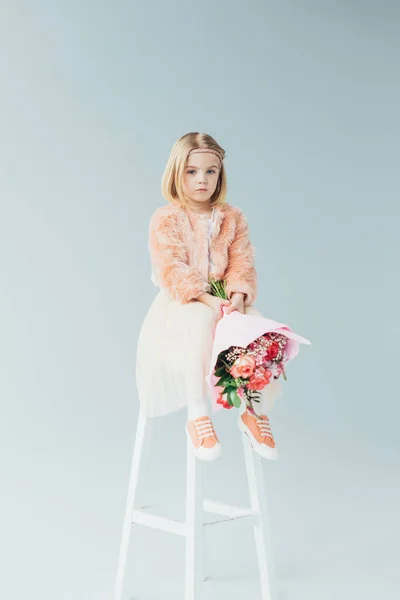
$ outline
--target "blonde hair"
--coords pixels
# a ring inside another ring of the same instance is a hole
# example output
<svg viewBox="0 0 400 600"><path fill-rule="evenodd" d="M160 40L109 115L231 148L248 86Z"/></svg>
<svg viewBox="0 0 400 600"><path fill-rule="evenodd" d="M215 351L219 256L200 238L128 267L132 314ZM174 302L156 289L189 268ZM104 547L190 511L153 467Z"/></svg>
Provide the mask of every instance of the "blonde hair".
<svg viewBox="0 0 400 600"><path fill-rule="evenodd" d="M180 203L187 206L187 200L183 192L182 185L182 179L188 156L191 151L196 149L209 149L218 154L220 161L220 171L216 188L210 199L210 206L224 205L227 192L227 180L223 160L225 157L225 150L209 135L197 132L190 132L178 139L172 147L162 178L161 190L164 197L170 202Z"/></svg>

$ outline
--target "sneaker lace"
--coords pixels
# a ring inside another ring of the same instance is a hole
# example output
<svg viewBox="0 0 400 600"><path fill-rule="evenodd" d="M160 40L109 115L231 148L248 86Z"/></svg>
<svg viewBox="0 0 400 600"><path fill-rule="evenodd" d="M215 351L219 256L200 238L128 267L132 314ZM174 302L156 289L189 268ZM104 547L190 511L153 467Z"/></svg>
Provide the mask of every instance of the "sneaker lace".
<svg viewBox="0 0 400 600"><path fill-rule="evenodd" d="M213 425L210 419L205 420L205 419L201 421L195 421L194 424L194 428L199 439L203 439L207 437L214 436L215 436L215 433Z"/></svg>
<svg viewBox="0 0 400 600"><path fill-rule="evenodd" d="M258 428L259 426L260 434L264 437L268 437L272 440L273 440L273 436L271 430L269 422L269 420L265 419L257 418L256 421Z"/></svg>

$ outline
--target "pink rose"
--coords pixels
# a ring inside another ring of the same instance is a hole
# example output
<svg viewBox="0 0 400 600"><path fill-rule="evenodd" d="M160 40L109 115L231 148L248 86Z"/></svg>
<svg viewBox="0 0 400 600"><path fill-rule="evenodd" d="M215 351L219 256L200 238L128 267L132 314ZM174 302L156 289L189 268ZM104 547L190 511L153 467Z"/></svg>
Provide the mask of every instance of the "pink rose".
<svg viewBox="0 0 400 600"><path fill-rule="evenodd" d="M252 355L243 355L238 357L233 365L229 371L233 378L237 378L239 377L243 378L247 378L251 377L254 372L256 366L256 362Z"/></svg>
<svg viewBox="0 0 400 600"><path fill-rule="evenodd" d="M251 390L260 390L264 388L269 383L272 376L272 372L270 370L260 366L254 373L249 382L247 387Z"/></svg>

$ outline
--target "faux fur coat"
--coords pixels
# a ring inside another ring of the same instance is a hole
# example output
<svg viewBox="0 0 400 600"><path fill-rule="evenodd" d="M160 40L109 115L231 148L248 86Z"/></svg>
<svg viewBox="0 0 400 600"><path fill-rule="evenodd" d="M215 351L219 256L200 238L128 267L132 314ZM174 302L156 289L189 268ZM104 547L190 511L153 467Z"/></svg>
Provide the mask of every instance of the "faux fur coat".
<svg viewBox="0 0 400 600"><path fill-rule="evenodd" d="M171 202L156 209L150 218L148 247L150 252L152 269L151 280L157 286L166 289L171 297L178 300L183 304L193 301L204 292L210 292L209 276L216 280L225 279L228 299L234 291L245 292L244 301L245 307L254 304L257 294L257 275L255 265L255 251L248 235L249 231L247 221L241 209L226 203L214 208L214 224L210 242L210 268L208 250L208 215L202 215L176 203Z"/></svg>

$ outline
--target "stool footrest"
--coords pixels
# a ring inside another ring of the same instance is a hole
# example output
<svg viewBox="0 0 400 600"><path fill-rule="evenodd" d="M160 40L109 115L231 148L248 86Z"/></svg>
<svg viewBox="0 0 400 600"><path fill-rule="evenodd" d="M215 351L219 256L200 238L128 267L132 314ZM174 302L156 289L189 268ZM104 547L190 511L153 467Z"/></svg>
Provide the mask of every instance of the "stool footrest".
<svg viewBox="0 0 400 600"><path fill-rule="evenodd" d="M259 525L259 515L254 514L254 515L237 516L233 517L227 517L209 522L204 522L204 527L226 523L232 524L239 526L245 525L248 526L255 526Z"/></svg>
<svg viewBox="0 0 400 600"><path fill-rule="evenodd" d="M250 525L257 525L260 513L249 508L243 508L207 499L203 501L203 510L206 512L223 516L227 518L209 522L203 522L204 526L208 526L223 523L236 521L242 524L245 522ZM187 534L186 522L174 520L145 512L144 507L141 509L134 509L132 517L132 523L146 526L183 536Z"/></svg>
<svg viewBox="0 0 400 600"><path fill-rule="evenodd" d="M203 510L207 512L224 516L231 518L254 517L259 515L258 512L250 508L244 508L220 502L205 499L203 502Z"/></svg>
<svg viewBox="0 0 400 600"><path fill-rule="evenodd" d="M146 513L141 510L134 510L132 517L132 522L136 524L140 524L149 527L162 530L182 536L186 536L186 524L183 522L173 520Z"/></svg>

